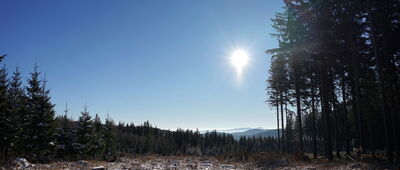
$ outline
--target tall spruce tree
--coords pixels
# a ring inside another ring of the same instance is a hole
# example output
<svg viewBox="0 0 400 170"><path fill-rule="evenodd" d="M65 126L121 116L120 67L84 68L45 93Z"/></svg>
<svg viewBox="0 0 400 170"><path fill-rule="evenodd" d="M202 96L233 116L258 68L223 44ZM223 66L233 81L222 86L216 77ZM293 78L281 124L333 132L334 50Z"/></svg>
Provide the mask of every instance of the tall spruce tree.
<svg viewBox="0 0 400 170"><path fill-rule="evenodd" d="M50 92L46 86L46 80L40 80L39 76L41 75L36 64L32 73L31 71L31 76L28 80L28 87L26 88L27 94L27 110L28 114L26 122L24 125L24 133L26 133L27 138L24 139L28 150L27 155L30 159L35 161L46 162L52 157L54 150L55 124L55 118L54 105L51 103L49 94Z"/></svg>
<svg viewBox="0 0 400 170"><path fill-rule="evenodd" d="M271 59L270 77L268 81L270 90L273 90L276 96L273 96L277 106L277 113L279 118L279 105L280 107L281 127L282 131L280 138L278 134L278 137L282 144L282 150L285 150L285 147L287 147L287 142L285 146L285 140L286 140L285 136L284 119L284 110L283 105L290 103L289 98L289 91L291 86L290 81L288 77L288 57L291 53L288 53L288 31L287 27L288 19L288 13L286 9L284 13L277 13L272 20L273 24L272 26L276 29L277 33L272 34L270 35L278 39L279 47L274 49L267 50L267 53L272 54ZM279 127L279 121L278 124Z"/></svg>
<svg viewBox="0 0 400 170"><path fill-rule="evenodd" d="M1 152L0 159L0 163L7 161L11 155L16 141L16 135L15 137L16 129L17 131L16 126L14 122L14 115L11 114L9 106L10 104L8 92L8 85L7 72L5 66L3 66L0 70L0 154ZM0 56L0 65L2 61L4 57L5 56Z"/></svg>
<svg viewBox="0 0 400 170"><path fill-rule="evenodd" d="M27 97L25 94L24 88L22 86L22 79L20 74L21 74L18 67L17 66L15 71L14 71L9 84L9 92L10 108L10 112L13 116L14 120L13 121L17 131L16 130L15 136L16 134L16 144L14 150L15 151L17 155L23 155L25 151L23 146L24 144L23 136L24 134L24 129L22 129L24 123L26 123L26 105Z"/></svg>

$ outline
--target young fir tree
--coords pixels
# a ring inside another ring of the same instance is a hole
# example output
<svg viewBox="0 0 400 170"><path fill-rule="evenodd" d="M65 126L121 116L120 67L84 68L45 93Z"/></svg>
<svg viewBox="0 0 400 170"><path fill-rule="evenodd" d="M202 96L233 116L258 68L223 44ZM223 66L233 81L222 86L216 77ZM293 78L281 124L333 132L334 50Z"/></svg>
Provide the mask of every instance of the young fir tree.
<svg viewBox="0 0 400 170"><path fill-rule="evenodd" d="M37 69L37 67L35 64L34 70L31 74L31 76L28 80L27 95L27 104L28 114L27 121L24 125L24 131L27 135L26 143L28 151L27 156L31 158L31 160L43 162L48 161L51 157L53 153L54 147L55 123L55 113L53 109L54 105L51 103L49 94L50 92L46 87L46 80L39 80L40 73Z"/></svg>
<svg viewBox="0 0 400 170"><path fill-rule="evenodd" d="M23 145L24 141L23 138L24 132L22 128L22 123L23 125L26 121L26 102L27 96L26 98L25 92L22 86L21 75L19 74L21 74L18 67L17 67L11 78L9 85L9 91L8 89L10 104L10 112L13 116L14 120L13 121L16 127L16 144L14 148L15 153L18 155L24 154L24 150Z"/></svg>
<svg viewBox="0 0 400 170"><path fill-rule="evenodd" d="M77 123L75 135L75 142L73 145L76 154L80 156L78 158L85 159L89 158L92 147L92 131L93 133L92 126L92 119L87 109L87 106L84 106L84 110L82 111L78 121Z"/></svg>
<svg viewBox="0 0 400 170"><path fill-rule="evenodd" d="M96 114L94 119L93 124L92 148L91 154L94 159L101 159L102 157L102 153L104 153L104 129L99 116Z"/></svg>
<svg viewBox="0 0 400 170"><path fill-rule="evenodd" d="M15 125L13 121L13 116L10 112L9 107L10 102L9 101L8 94L7 89L8 91L8 86L7 73L5 67L3 66L4 67L0 69L0 145L1 157L0 163L9 159L9 157L12 151L13 146L15 143L15 135L16 129ZM0 64L2 60L4 56L0 56Z"/></svg>
<svg viewBox="0 0 400 170"><path fill-rule="evenodd" d="M72 152L73 148L72 147L73 134L72 127L71 123L72 121L68 119L68 107L66 103L66 107L63 116L59 117L59 126L57 129L56 140L57 156L58 158L67 159L71 159L73 153Z"/></svg>
<svg viewBox="0 0 400 170"><path fill-rule="evenodd" d="M107 117L105 122L104 133L104 140L105 148L104 155L104 159L108 161L115 161L117 157L117 151L116 147L117 143L115 135L114 122L110 117Z"/></svg>

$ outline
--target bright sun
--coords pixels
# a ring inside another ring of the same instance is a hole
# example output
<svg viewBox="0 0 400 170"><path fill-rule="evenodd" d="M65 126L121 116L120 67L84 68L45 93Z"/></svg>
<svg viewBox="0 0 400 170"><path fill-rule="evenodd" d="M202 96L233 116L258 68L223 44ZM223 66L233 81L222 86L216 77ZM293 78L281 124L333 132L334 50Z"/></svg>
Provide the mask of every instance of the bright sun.
<svg viewBox="0 0 400 170"><path fill-rule="evenodd" d="M243 70L248 64L249 60L249 56L247 52L245 50L239 49L235 49L237 50L233 51L230 57L230 61L233 67L234 67L238 78L241 78Z"/></svg>

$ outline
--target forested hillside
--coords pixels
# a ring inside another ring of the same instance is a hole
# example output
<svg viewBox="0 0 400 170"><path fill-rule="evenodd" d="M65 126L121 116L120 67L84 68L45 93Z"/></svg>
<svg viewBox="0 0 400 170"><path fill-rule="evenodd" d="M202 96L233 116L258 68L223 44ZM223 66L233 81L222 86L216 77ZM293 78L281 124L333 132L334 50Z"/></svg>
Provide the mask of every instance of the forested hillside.
<svg viewBox="0 0 400 170"><path fill-rule="evenodd" d="M276 33L272 34L279 43L279 47L267 51L272 57L268 86L269 104L276 109L280 150L286 152L312 152L315 158L320 154L332 160L335 156L339 158L348 157L355 148L358 154L368 154L377 160L377 154L384 150L386 155L379 158L399 162L399 141L400 77L400 45L397 41L400 37L400 0L330 0L326 1L316 0L285 0L284 11L280 13L272 20Z"/></svg>
<svg viewBox="0 0 400 170"><path fill-rule="evenodd" d="M117 126L109 116L103 124L98 114L90 115L87 105L83 107L80 117L76 120L70 119L67 104L63 115L55 116L54 106L51 102L50 93L46 86L47 81L38 70L36 64L25 84L17 67L10 77L5 66L0 71L0 135L1 165L18 157L23 157L33 162L40 162L82 160L98 160L115 161L121 156L140 154L181 155L210 156L221 155L238 155L238 157L249 153L275 151L277 147L276 139L259 137L247 138L243 137L236 141L231 134L221 134L214 131L202 134L198 131L185 130L179 129L175 131L163 130L152 126L148 121L140 125L119 122ZM5 55L0 57L0 63L4 60Z"/></svg>

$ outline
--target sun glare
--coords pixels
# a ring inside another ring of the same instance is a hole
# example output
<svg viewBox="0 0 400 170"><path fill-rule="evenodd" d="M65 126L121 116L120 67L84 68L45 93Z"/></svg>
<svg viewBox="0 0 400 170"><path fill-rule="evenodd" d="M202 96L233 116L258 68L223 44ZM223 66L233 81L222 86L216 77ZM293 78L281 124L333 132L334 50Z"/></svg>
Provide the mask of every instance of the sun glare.
<svg viewBox="0 0 400 170"><path fill-rule="evenodd" d="M230 61L236 72L236 74L239 80L242 76L242 74L244 69L248 64L249 60L249 56L247 52L245 50L239 49L235 49L237 50L233 51L230 57Z"/></svg>

